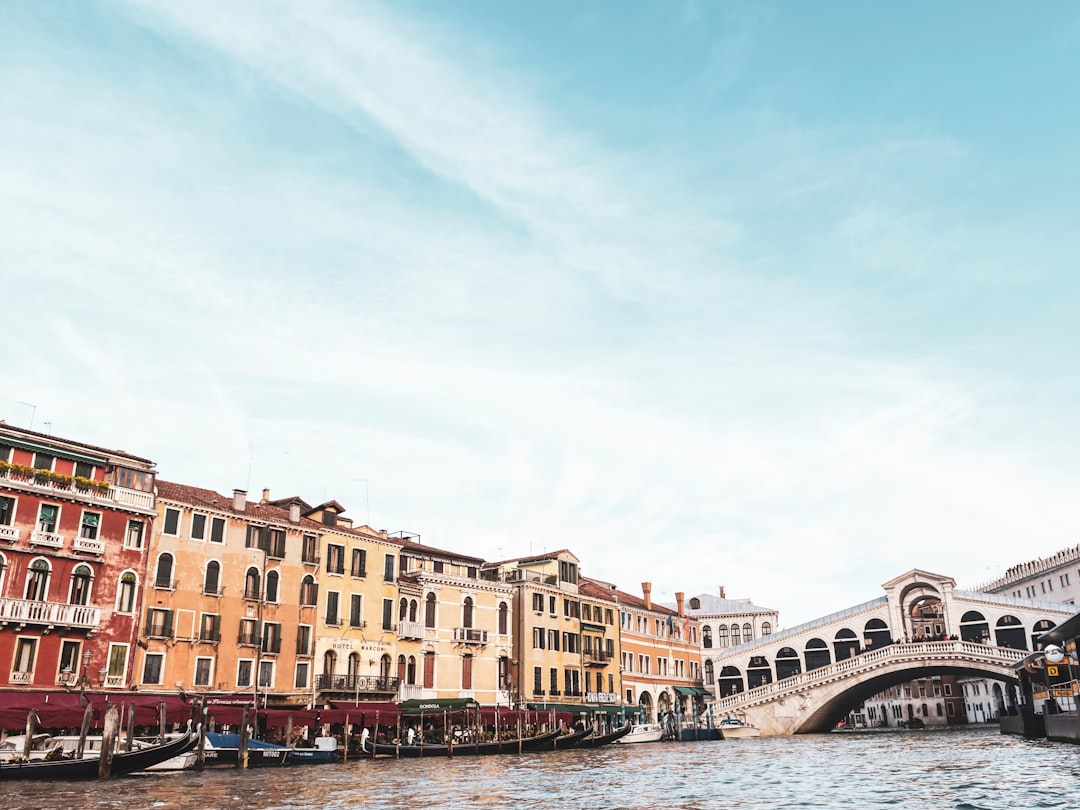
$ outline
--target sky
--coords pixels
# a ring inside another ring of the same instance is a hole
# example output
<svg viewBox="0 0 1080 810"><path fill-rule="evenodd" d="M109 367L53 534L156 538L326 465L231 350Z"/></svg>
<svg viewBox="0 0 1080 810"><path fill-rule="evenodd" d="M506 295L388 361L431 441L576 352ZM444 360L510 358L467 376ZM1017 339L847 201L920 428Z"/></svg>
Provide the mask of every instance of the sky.
<svg viewBox="0 0 1080 810"><path fill-rule="evenodd" d="M638 595L647 580L657 600L718 591L778 610L786 627L881 596L881 584L916 567L977 587L1014 564L1078 544L1080 245L1080 8L1074 4L790 2L393 2L220 0L7 3L0 8L0 297L8 311L0 351L0 420L153 459L163 479L202 487L342 503L356 523L419 535L420 543L495 560L570 548L586 574Z"/></svg>

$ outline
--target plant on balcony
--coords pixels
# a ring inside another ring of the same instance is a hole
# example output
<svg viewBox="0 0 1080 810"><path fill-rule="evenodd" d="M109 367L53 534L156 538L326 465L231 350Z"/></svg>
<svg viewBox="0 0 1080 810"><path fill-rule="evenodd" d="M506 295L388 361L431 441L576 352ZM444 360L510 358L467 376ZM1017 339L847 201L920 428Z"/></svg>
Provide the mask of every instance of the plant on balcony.
<svg viewBox="0 0 1080 810"><path fill-rule="evenodd" d="M75 476L73 480L77 488L83 491L88 491L92 489L100 491L107 491L110 487L109 482L98 481L80 476Z"/></svg>

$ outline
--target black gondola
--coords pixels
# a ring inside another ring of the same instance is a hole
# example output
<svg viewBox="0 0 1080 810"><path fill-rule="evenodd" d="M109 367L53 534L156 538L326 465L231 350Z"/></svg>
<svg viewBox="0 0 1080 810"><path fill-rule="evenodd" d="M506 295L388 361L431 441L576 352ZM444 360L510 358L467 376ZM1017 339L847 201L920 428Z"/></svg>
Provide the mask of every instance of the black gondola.
<svg viewBox="0 0 1080 810"><path fill-rule="evenodd" d="M0 764L0 782L11 780L56 780L96 778L99 774L100 762L98 757L85 757L78 759L11 761ZM189 729L185 735L175 740L159 745L136 749L129 752L114 753L111 762L110 775L118 775L143 770L193 749L198 741L197 733Z"/></svg>
<svg viewBox="0 0 1080 810"><path fill-rule="evenodd" d="M590 735L581 740L576 746L579 748L598 748L609 743L611 743L627 735L630 731L633 725L628 721L623 726L612 731L606 734L594 735Z"/></svg>
<svg viewBox="0 0 1080 810"><path fill-rule="evenodd" d="M426 743L410 745L397 743L374 743L374 752L375 756L387 756L397 758L443 757L454 756L478 756L522 753L548 749L554 739L563 735L559 729L532 737L507 739L499 741L481 742L459 741L451 745ZM361 746L365 754L372 755L372 743L366 739Z"/></svg>

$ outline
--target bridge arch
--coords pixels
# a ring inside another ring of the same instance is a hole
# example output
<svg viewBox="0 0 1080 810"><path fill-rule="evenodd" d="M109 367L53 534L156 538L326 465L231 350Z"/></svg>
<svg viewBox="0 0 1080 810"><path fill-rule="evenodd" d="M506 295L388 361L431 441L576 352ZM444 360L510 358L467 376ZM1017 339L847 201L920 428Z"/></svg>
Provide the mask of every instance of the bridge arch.
<svg viewBox="0 0 1080 810"><path fill-rule="evenodd" d="M995 637L997 646L1024 650L1028 649L1026 633L1022 622L1017 616L1010 614L1005 614L998 619L995 626Z"/></svg>
<svg viewBox="0 0 1080 810"><path fill-rule="evenodd" d="M829 665L831 661L828 644L821 638L816 637L809 639L806 643L804 652L805 662L805 670L810 671Z"/></svg>
<svg viewBox="0 0 1080 810"><path fill-rule="evenodd" d="M725 697L745 691L741 669L730 665L725 667L720 671L717 681L717 691L720 697Z"/></svg>
<svg viewBox="0 0 1080 810"><path fill-rule="evenodd" d="M868 620L864 626L864 640L866 649L879 649L893 643L892 633L885 621L880 618L875 617Z"/></svg>
<svg viewBox="0 0 1080 810"><path fill-rule="evenodd" d="M802 673L802 663L797 651L790 647L783 647L777 652L775 662L777 680L781 680Z"/></svg>
<svg viewBox="0 0 1080 810"><path fill-rule="evenodd" d="M755 656L750 659L747 671L747 678L748 686L752 689L772 682L772 668L767 659L763 656Z"/></svg>
<svg viewBox="0 0 1080 810"><path fill-rule="evenodd" d="M834 637L834 655L836 661L845 660L859 654L860 650L860 645L858 637L854 631L849 628L845 627L837 631Z"/></svg>
<svg viewBox="0 0 1080 810"><path fill-rule="evenodd" d="M960 627L960 636L963 641L984 642L989 640L990 636L989 625L986 618L981 611L973 610L968 610L961 616Z"/></svg>

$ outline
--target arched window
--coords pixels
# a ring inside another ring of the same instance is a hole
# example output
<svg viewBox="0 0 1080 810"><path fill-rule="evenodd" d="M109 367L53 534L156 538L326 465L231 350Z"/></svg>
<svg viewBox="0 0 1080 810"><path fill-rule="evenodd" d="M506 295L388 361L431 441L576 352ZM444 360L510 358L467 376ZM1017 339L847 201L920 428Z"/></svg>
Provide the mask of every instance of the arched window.
<svg viewBox="0 0 1080 810"><path fill-rule="evenodd" d="M416 684L416 657L410 655L407 662L406 683L412 685Z"/></svg>
<svg viewBox="0 0 1080 810"><path fill-rule="evenodd" d="M425 599L425 628L434 628L436 619L435 616L436 598L434 593L428 593Z"/></svg>
<svg viewBox="0 0 1080 810"><path fill-rule="evenodd" d="M359 675L360 661L359 653L351 652L347 660L347 664L348 668L347 673L350 679L354 678Z"/></svg>
<svg viewBox="0 0 1080 810"><path fill-rule="evenodd" d="M117 597L117 604L116 608L117 612L129 614L134 612L138 582L136 574L131 571L126 571L120 575Z"/></svg>
<svg viewBox="0 0 1080 810"><path fill-rule="evenodd" d="M277 603L278 601L280 576L278 570L271 570L266 574L265 595L265 600L270 603Z"/></svg>
<svg viewBox="0 0 1080 810"><path fill-rule="evenodd" d="M727 647L729 643L728 632L726 625L719 625L717 628L717 647Z"/></svg>
<svg viewBox="0 0 1080 810"><path fill-rule="evenodd" d="M462 618L464 628L472 628L473 624L473 609L474 605L472 597L466 597L464 600Z"/></svg>
<svg viewBox="0 0 1080 810"><path fill-rule="evenodd" d="M692 610L699 610L701 606L699 597L694 597L689 600L689 605Z"/></svg>
<svg viewBox="0 0 1080 810"><path fill-rule="evenodd" d="M763 622L761 626L761 630L762 636L770 635L772 632L772 627L770 622Z"/></svg>
<svg viewBox="0 0 1080 810"><path fill-rule="evenodd" d="M305 575L301 583L300 594L300 604L304 606L315 606L317 603L317 585L312 574Z"/></svg>
<svg viewBox="0 0 1080 810"><path fill-rule="evenodd" d="M167 553L163 553L158 557L154 584L156 588L169 589L173 588L172 578L173 566L173 558L171 554Z"/></svg>
<svg viewBox="0 0 1080 810"><path fill-rule="evenodd" d="M323 666L323 671L324 675L333 675L335 671L337 658L336 653L331 650L327 650L324 655Z"/></svg>
<svg viewBox="0 0 1080 810"><path fill-rule="evenodd" d="M48 597L48 588L51 569L49 564L45 559L37 558L30 564L26 582L25 599L32 601L46 601Z"/></svg>
<svg viewBox="0 0 1080 810"><path fill-rule="evenodd" d="M69 600L69 604L86 606L90 603L91 586L93 578L93 573L91 567L85 564L80 564L73 570Z"/></svg>
<svg viewBox="0 0 1080 810"><path fill-rule="evenodd" d="M753 628L751 624L745 623L742 628L743 632L743 641L746 642L752 641L754 639Z"/></svg>
<svg viewBox="0 0 1080 810"><path fill-rule="evenodd" d="M416 599L411 599L409 605L409 621L416 622L417 620L418 603Z"/></svg>
<svg viewBox="0 0 1080 810"><path fill-rule="evenodd" d="M399 655L397 661L397 677L400 683L406 683L406 672L407 670L406 659L404 655Z"/></svg>
<svg viewBox="0 0 1080 810"><path fill-rule="evenodd" d="M732 646L737 646L742 643L741 636L741 630L739 624L732 624L730 628L731 634L731 640Z"/></svg>
<svg viewBox="0 0 1080 810"><path fill-rule="evenodd" d="M245 579L245 585L244 598L254 600L260 599L261 585L261 578L259 570L253 566L248 568Z"/></svg>
<svg viewBox="0 0 1080 810"><path fill-rule="evenodd" d="M503 635L508 635L508 605L504 602L500 602L498 609L498 634Z"/></svg>
<svg viewBox="0 0 1080 810"><path fill-rule="evenodd" d="M704 648L712 648L712 629L710 625L704 625L702 628L702 644Z"/></svg>
<svg viewBox="0 0 1080 810"><path fill-rule="evenodd" d="M220 587L220 563L216 561L212 560L207 563L204 579L204 586L203 591L205 595L216 596L220 595L219 589Z"/></svg>
<svg viewBox="0 0 1080 810"><path fill-rule="evenodd" d="M390 654L382 654L380 661L380 677L385 681L391 677L392 665L392 660Z"/></svg>
<svg viewBox="0 0 1080 810"><path fill-rule="evenodd" d="M399 606L399 621L406 621L408 614L408 600L404 597L400 599Z"/></svg>
<svg viewBox="0 0 1080 810"><path fill-rule="evenodd" d="M704 683L711 686L714 682L714 665L712 659L706 659L704 666Z"/></svg>

